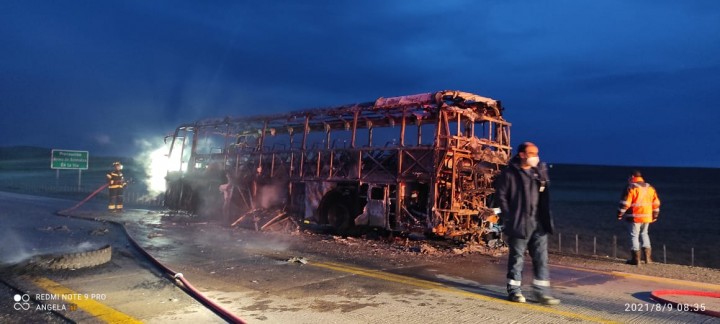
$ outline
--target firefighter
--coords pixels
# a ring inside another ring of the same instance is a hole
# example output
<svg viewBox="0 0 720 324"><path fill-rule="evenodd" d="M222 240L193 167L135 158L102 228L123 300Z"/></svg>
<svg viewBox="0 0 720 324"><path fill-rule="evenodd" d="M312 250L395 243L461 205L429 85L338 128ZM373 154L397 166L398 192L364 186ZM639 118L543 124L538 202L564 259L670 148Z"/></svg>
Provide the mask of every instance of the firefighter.
<svg viewBox="0 0 720 324"><path fill-rule="evenodd" d="M113 169L106 174L107 179L109 184L108 186L109 190L109 201L108 210L111 212L122 212L123 208L123 193L124 189L127 185L122 173L123 165L119 161L113 163Z"/></svg>
<svg viewBox="0 0 720 324"><path fill-rule="evenodd" d="M641 261L640 240L642 240L642 252L646 263L652 263L651 254L651 246L648 232L649 224L656 221L659 215L660 203L657 193L654 187L645 182L640 171L633 171L628 180L628 185L623 193L617 215L618 220L626 220L628 231L630 235L631 251L631 257L627 262L628 264L639 265Z"/></svg>

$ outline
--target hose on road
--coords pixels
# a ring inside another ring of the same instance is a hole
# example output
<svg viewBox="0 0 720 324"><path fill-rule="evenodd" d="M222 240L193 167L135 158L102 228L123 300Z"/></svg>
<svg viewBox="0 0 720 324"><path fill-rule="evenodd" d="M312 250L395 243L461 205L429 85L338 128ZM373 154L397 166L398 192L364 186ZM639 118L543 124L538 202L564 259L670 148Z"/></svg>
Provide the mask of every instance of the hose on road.
<svg viewBox="0 0 720 324"><path fill-rule="evenodd" d="M155 266L164 271L169 278L189 295L205 306L223 319L231 323L246 324L244 320L225 309L221 306L206 297L200 292L180 273L174 271L163 264L142 248L127 230L124 225L119 222L111 220L104 220L121 228L133 246L152 262ZM79 219L88 219L86 218L70 215L69 212L78 208L108 186L108 184L104 184L84 199L74 206L70 208L56 212L56 214L61 216Z"/></svg>
<svg viewBox="0 0 720 324"><path fill-rule="evenodd" d="M130 242L155 265L161 269L174 280L177 285L178 280L183 285L179 286L184 289L187 293L221 317L229 322L234 323L245 324L246 322L240 318L206 297L193 286L190 283L182 274L171 269L160 262L152 256L139 245L130 234L125 227L121 225L121 227L126 234Z"/></svg>
<svg viewBox="0 0 720 324"><path fill-rule="evenodd" d="M88 201L104 189L110 185L106 183L98 188L84 199L78 203L74 206L70 208L60 211L56 212L59 214L66 213L72 211L76 209Z"/></svg>
<svg viewBox="0 0 720 324"><path fill-rule="evenodd" d="M657 290L651 292L651 298L661 303L670 304L679 309L703 314L715 317L720 317L720 311L707 310L703 304L692 303L681 303L670 300L665 296L695 296L716 298L720 298L720 293L718 292L697 291L689 290Z"/></svg>

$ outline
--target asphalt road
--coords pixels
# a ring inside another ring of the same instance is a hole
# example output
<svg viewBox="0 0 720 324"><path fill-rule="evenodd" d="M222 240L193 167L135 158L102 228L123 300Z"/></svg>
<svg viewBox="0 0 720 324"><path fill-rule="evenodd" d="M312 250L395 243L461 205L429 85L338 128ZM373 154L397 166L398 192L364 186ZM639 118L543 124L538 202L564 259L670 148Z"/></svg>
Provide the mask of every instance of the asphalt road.
<svg viewBox="0 0 720 324"><path fill-rule="evenodd" d="M562 300L562 305L547 307L535 303L527 287L528 303L518 304L505 301L505 259L474 254L463 256L434 256L395 250L380 240L376 243L355 239L303 233L266 233L243 229L222 227L203 220L185 216L169 216L157 211L129 210L120 215L106 214L101 203L90 203L72 212L73 216L89 220L56 216L54 212L75 205L70 201L5 193L0 193L0 264L15 264L35 255L70 252L109 244L114 248L112 261L92 269L28 272L14 267L2 273L5 285L0 285L0 322L76 322L212 323L225 321L188 295L132 247L122 229L107 220L122 224L144 249L168 267L180 273L208 298L250 323L412 323L431 322L454 323L561 323L565 322L702 323L718 322L717 318L655 304L649 297L649 291L660 289L720 290L717 285L617 273L608 273L555 264L550 269L556 297ZM711 309L719 305L714 299L693 299L693 303ZM532 279L528 263L523 282L528 286ZM14 309L24 304L23 295L30 296L29 309ZM53 296L70 296L69 300L52 300Z"/></svg>

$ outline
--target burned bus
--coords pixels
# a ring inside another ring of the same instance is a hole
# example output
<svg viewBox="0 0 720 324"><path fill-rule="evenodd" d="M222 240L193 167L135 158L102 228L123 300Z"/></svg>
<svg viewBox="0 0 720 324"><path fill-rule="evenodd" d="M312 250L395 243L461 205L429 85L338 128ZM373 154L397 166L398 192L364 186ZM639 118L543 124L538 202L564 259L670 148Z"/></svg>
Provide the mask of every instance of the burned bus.
<svg viewBox="0 0 720 324"><path fill-rule="evenodd" d="M510 125L502 116L503 109L497 100L462 91L440 91L432 93L383 98L370 102L276 114L202 120L180 126L166 139L170 146L169 156L180 171L168 172L164 206L172 210L217 215L229 224L256 210L279 209L300 223L326 224L341 232L357 227L382 229L395 232L420 232L446 237L480 237L489 232L497 217L488 204L494 177L510 158Z"/></svg>

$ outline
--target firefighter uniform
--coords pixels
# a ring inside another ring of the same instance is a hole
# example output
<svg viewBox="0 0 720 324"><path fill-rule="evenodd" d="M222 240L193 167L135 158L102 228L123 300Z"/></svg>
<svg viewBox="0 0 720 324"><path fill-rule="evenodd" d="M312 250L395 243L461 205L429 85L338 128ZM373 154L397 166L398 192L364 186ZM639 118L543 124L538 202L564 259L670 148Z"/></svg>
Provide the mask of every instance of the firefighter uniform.
<svg viewBox="0 0 720 324"><path fill-rule="evenodd" d="M122 171L122 164L119 162L114 162L113 165L113 170L109 171L106 175L109 185L109 201L108 210L112 212L119 212L123 210L123 194L124 188L127 184L123 176Z"/></svg>
<svg viewBox="0 0 720 324"><path fill-rule="evenodd" d="M655 222L658 218L660 207L660 202L655 188L646 182L638 172L630 177L628 185L621 198L618 213L618 219L627 221L630 236L631 250L631 259L627 262L634 265L639 265L641 259L640 250L640 239L642 238L642 251L647 263L651 263L651 247L648 232L649 223Z"/></svg>

